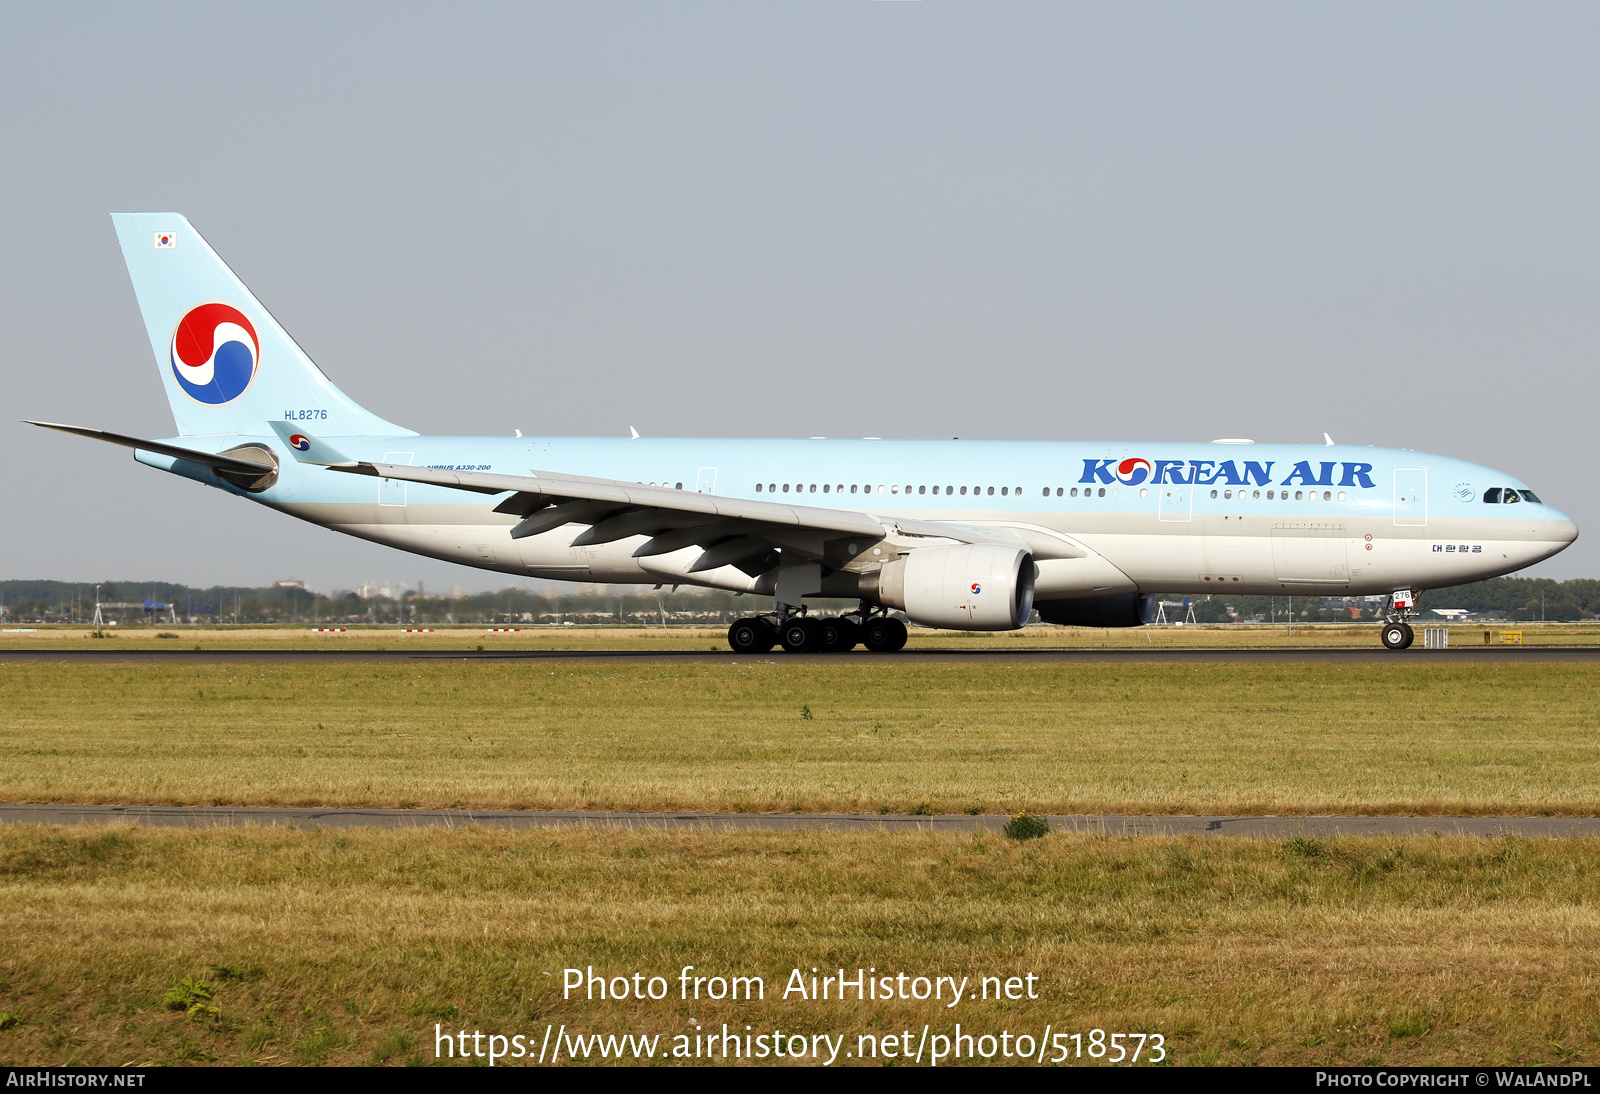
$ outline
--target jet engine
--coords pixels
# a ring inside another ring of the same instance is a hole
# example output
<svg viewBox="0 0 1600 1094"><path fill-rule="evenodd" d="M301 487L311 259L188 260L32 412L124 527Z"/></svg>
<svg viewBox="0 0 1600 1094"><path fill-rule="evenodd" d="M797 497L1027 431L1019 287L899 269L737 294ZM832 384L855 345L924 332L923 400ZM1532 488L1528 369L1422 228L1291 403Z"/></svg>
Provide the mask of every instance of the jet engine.
<svg viewBox="0 0 1600 1094"><path fill-rule="evenodd" d="M1130 593L1082 598L1042 601L1036 605L1042 620L1051 624L1107 628L1132 627L1147 624L1154 613L1154 597Z"/></svg>
<svg viewBox="0 0 1600 1094"><path fill-rule="evenodd" d="M1036 566L1026 550L992 543L917 548L904 557L885 564L875 575L877 587L864 589L868 596L890 607L903 610L913 622L924 626L984 630L1008 630L1023 626L1032 612Z"/></svg>

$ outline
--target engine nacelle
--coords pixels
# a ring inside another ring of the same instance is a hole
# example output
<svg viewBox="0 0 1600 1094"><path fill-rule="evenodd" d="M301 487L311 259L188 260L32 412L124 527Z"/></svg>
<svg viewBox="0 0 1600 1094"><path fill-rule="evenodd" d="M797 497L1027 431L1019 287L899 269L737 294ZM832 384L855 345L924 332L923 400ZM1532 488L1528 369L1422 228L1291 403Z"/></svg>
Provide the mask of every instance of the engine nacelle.
<svg viewBox="0 0 1600 1094"><path fill-rule="evenodd" d="M1035 565L1027 551L1006 545L969 544L915 549L905 557L885 564L877 575L875 598L892 608L903 610L913 622L923 626L981 630L1013 630L1026 624L1033 607Z"/></svg>
<svg viewBox="0 0 1600 1094"><path fill-rule="evenodd" d="M1155 611L1154 597L1135 594L1116 594L1097 597L1042 601L1036 605L1042 620L1051 624L1107 628L1133 627L1147 624Z"/></svg>

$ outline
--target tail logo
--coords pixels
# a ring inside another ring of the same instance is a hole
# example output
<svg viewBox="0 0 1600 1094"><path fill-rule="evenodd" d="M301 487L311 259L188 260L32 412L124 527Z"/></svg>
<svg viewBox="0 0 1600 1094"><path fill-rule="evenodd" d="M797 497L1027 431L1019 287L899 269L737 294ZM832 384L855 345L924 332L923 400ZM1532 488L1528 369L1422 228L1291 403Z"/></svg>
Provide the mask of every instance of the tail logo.
<svg viewBox="0 0 1600 1094"><path fill-rule="evenodd" d="M253 325L240 311L224 303L205 303L192 308L179 322L172 338L171 359L173 374L184 391L197 401L214 405L226 404L244 393L253 379L259 362L259 342Z"/></svg>
<svg viewBox="0 0 1600 1094"><path fill-rule="evenodd" d="M304 435L296 433L291 435L288 439L288 443L296 449L302 452L309 451L311 446L308 438Z"/></svg>

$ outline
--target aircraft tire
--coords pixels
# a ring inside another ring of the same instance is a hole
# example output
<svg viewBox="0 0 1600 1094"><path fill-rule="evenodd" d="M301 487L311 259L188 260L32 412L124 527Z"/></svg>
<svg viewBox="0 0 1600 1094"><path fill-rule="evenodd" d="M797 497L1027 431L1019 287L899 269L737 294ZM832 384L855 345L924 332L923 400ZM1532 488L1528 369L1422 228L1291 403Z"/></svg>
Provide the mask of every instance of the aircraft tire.
<svg viewBox="0 0 1600 1094"><path fill-rule="evenodd" d="M901 620L891 619L887 622L891 625L894 635L893 644L890 649L895 652L903 649L907 643L909 635L907 627Z"/></svg>
<svg viewBox="0 0 1600 1094"><path fill-rule="evenodd" d="M775 636L770 626L764 621L759 619L745 618L736 621L730 626L727 637L730 648L737 653L762 653L770 651L775 642Z"/></svg>
<svg viewBox="0 0 1600 1094"><path fill-rule="evenodd" d="M820 648L822 652L837 653L847 652L855 647L859 641L855 625L849 620L837 617L821 619L817 621L820 635Z"/></svg>
<svg viewBox="0 0 1600 1094"><path fill-rule="evenodd" d="M862 642L868 650L875 652L895 652L905 645L907 638L907 632L903 623L891 618L879 617L867 621L862 630Z"/></svg>
<svg viewBox="0 0 1600 1094"><path fill-rule="evenodd" d="M787 653L811 653L820 647L820 628L816 621L802 617L796 617L784 624L779 636L779 641Z"/></svg>
<svg viewBox="0 0 1600 1094"><path fill-rule="evenodd" d="M1387 648L1393 650L1402 650L1408 648L1414 637L1411 628L1403 622L1384 623L1381 633L1382 644Z"/></svg>

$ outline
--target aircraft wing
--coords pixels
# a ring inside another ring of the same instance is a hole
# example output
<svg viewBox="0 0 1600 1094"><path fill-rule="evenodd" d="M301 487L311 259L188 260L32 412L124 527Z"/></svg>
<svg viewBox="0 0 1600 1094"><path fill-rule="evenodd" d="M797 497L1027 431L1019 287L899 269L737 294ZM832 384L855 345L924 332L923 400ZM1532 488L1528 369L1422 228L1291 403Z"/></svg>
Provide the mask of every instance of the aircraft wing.
<svg viewBox="0 0 1600 1094"><path fill-rule="evenodd" d="M510 533L516 540L574 523L589 526L574 538L572 546L596 545L640 535L650 538L633 552L636 558L664 554L698 545L704 553L687 569L690 573L735 564L753 575L771 567L770 551L778 547L805 557L837 564L890 537L934 538L957 542L999 542L1028 547L1027 538L1008 528L979 528L943 522L884 517L848 510L727 497L607 479L539 472L527 477L363 462L329 467L332 471L388 478L486 494L510 494L494 510L522 518ZM1072 557L1083 552L1064 546L1065 552L1050 557ZM845 541L855 542L855 552L842 548Z"/></svg>

